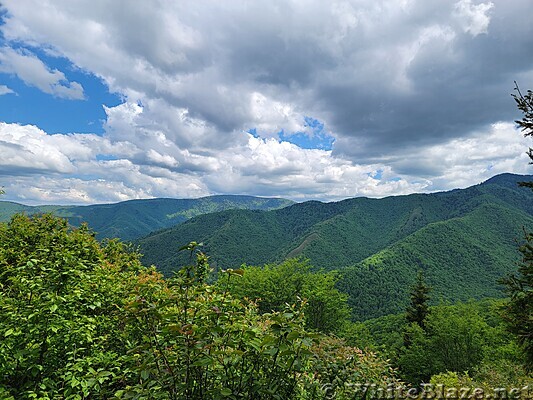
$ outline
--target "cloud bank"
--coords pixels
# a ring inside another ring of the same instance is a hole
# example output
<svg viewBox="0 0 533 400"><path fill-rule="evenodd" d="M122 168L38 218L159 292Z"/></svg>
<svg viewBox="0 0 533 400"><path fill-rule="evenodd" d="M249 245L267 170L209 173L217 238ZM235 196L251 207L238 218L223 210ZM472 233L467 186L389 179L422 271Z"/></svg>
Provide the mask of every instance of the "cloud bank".
<svg viewBox="0 0 533 400"><path fill-rule="evenodd" d="M147 197L193 197L216 193L237 193L307 199L335 200L355 196L381 196L448 189L475 184L499 172L528 173L526 151L528 144L511 122L519 116L510 95L515 79L524 87L533 87L533 30L528 17L533 14L533 3L519 0L448 0L430 4L423 0L391 0L232 2L197 1L193 3L170 2L62 1L47 2L6 0L1 31L6 43L0 50L0 72L15 74L23 81L53 96L72 100L85 98L84 87L67 78L68 72L49 68L33 49L69 59L73 66L104 82L110 91L123 97L122 105L106 106L105 135L78 134L60 135L27 125L0 124L0 148L5 155L0 161L5 190L11 198L27 202L102 202Z"/></svg>

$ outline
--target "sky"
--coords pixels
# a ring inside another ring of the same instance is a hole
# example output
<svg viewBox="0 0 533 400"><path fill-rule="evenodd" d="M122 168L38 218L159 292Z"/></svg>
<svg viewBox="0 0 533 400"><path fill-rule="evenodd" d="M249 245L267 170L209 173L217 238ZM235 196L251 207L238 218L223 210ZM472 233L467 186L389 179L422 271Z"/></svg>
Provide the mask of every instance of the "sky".
<svg viewBox="0 0 533 400"><path fill-rule="evenodd" d="M533 0L335 0L233 1L47 0L2 0L0 7L0 184L5 192L1 199L28 204L90 204L158 197L192 198L216 194L239 194L307 200L333 201L358 196L378 197L455 189L474 185L502 172L533 173L525 150L533 144L514 125L521 116L511 96L517 81L522 90L533 89Z"/></svg>

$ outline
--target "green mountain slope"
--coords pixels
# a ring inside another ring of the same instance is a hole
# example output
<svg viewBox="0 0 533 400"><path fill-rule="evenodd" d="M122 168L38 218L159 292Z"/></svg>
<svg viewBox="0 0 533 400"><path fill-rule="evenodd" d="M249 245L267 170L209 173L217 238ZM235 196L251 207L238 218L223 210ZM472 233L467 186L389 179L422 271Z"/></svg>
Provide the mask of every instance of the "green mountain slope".
<svg viewBox="0 0 533 400"><path fill-rule="evenodd" d="M507 174L500 177L498 182L490 180L483 184L460 190L431 194L418 194L380 199L356 198L334 203L307 202L272 211L256 213L240 211L201 216L169 229L155 232L139 241L147 263L152 263L167 271L185 260L173 250L190 241L204 242L213 262L225 267L235 267L245 263L259 263L283 260L288 257L301 256L310 258L314 266L329 269L336 269L352 265L432 223L465 215L483 204L499 204L533 215L533 205L531 192L516 185L517 181L524 180L523 176ZM507 185L514 180L514 187Z"/></svg>
<svg viewBox="0 0 533 400"><path fill-rule="evenodd" d="M307 202L268 212L235 210L199 216L169 229L158 231L138 241L146 264L153 264L169 275L175 267L187 262L187 255L178 253L177 248L191 241L204 242L206 252L210 255L212 264L220 268L235 268L244 263L258 265L297 256L309 257L311 264L319 268L343 270L342 289L350 294L350 303L354 310L354 319L364 319L402 310L407 300L407 293L419 268L426 272L428 282L434 286L433 297L451 301L502 295L497 280L515 267L515 263L519 258L516 241L522 237L522 227L533 229L533 193L528 189L518 187L517 183L533 177L504 174L470 188L431 194L418 194L377 199L358 198L332 203Z"/></svg>
<svg viewBox="0 0 533 400"><path fill-rule="evenodd" d="M408 302L408 294L418 271L422 269L429 285L433 287L431 295L434 302L479 299L486 297L502 297L502 292L498 280L504 275L516 269L516 262L521 258L517 248L517 241L521 237L523 227L533 230L533 217L521 211L496 204L483 204L464 216L430 224L402 240L367 258L355 266L344 269L339 287L343 291L349 294L349 302L355 319L366 319L403 311Z"/></svg>
<svg viewBox="0 0 533 400"><path fill-rule="evenodd" d="M156 199L134 200L111 204L105 204L85 206L40 206L32 207L10 202L0 202L0 221L6 221L14 214L18 212L24 212L28 214L51 212L59 216L68 218L70 223L76 226L86 221L92 229L97 232L98 238L108 238L117 237L124 240L130 240L138 238L156 230L173 226L195 216L207 213L230 209L249 209L270 210L294 204L291 200L271 198L262 198L250 196L210 196L197 199Z"/></svg>

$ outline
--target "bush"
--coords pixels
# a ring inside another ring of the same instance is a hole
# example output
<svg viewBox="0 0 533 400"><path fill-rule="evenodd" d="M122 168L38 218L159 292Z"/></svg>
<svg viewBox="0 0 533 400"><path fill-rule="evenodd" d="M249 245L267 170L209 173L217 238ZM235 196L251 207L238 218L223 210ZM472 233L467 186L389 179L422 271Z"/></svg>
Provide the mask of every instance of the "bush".
<svg viewBox="0 0 533 400"><path fill-rule="evenodd" d="M29 217L17 215L7 224L0 224L0 357L0 397L4 399L231 399L324 399L324 385L334 384L339 396L343 393L342 384L366 383L370 380L381 382L392 380L394 375L385 362L375 355L345 346L341 341L305 330L305 302L295 302L276 312L259 313L256 304L236 299L228 292L204 283L209 268L207 255L197 252L195 264L182 268L176 278L166 279L154 269L141 267L138 254L117 240L100 244L86 225L74 230L63 220L48 215ZM241 270L224 272L229 281L243 274ZM186 247L194 255L196 245Z"/></svg>

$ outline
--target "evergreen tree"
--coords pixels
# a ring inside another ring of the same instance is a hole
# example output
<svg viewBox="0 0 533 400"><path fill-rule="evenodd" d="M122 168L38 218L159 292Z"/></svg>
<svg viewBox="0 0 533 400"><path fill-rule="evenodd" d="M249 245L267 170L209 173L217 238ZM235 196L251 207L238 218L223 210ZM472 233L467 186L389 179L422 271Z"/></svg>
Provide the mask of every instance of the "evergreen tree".
<svg viewBox="0 0 533 400"><path fill-rule="evenodd" d="M510 295L510 299L504 309L503 317L507 324L508 330L516 335L525 352L526 366L529 370L533 370L533 233L526 234L526 243L521 246L520 250L522 254L522 262L519 267L518 273L503 280L507 287L507 291Z"/></svg>
<svg viewBox="0 0 533 400"><path fill-rule="evenodd" d="M406 318L408 323L415 323L425 330L425 320L429 312L428 303L430 298L429 295L431 288L427 286L424 280L422 271L419 270L416 281L410 293L410 303L406 310Z"/></svg>
<svg viewBox="0 0 533 400"><path fill-rule="evenodd" d="M512 95L517 104L518 109L523 113L523 119L515 121L524 133L524 136L533 136L533 91L529 90L527 91L526 96L522 94L518 86L515 81L515 89L517 93L516 95ZM527 153L532 161L531 163L533 164L533 148L529 148ZM522 182L521 185L524 186L529 187L533 189L533 182Z"/></svg>
<svg viewBox="0 0 533 400"><path fill-rule="evenodd" d="M424 332L426 327L424 323L429 312L428 306L430 287L425 284L422 271L418 271L417 278L415 283L411 289L410 298L410 303L406 310L406 319L408 324L403 335L404 347L409 348L413 342L413 338L415 336L415 331L419 331Z"/></svg>
<svg viewBox="0 0 533 400"><path fill-rule="evenodd" d="M525 238L526 242L519 248L522 255L522 262L519 267L518 273L507 278L503 281L507 287L507 291L510 296L510 301L504 309L504 319L506 320L509 331L517 335L519 342L525 350L526 366L529 370L533 370L533 233L526 233ZM517 95L513 95L519 109L523 114L523 119L515 121L522 130L525 136L533 136L533 91L528 90L526 95L522 95L515 81ZM520 185L533 188L533 182L524 182ZM533 161L533 149L529 148L527 153Z"/></svg>

